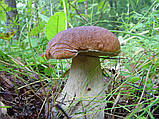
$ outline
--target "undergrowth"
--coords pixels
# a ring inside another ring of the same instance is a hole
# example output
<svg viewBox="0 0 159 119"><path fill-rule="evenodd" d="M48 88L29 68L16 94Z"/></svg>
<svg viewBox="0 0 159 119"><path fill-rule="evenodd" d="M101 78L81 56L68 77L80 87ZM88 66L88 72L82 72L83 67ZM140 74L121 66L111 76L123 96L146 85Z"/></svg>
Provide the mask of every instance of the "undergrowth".
<svg viewBox="0 0 159 119"><path fill-rule="evenodd" d="M116 34L121 44L121 51L120 55L114 58L100 57L104 80L108 89L104 98L100 99L101 105L105 105L105 118L110 119L114 118L117 119L138 119L148 119L146 118L157 119L159 116L159 25L158 20L159 22L158 8L159 4L155 1L145 13L137 13L134 11L125 19L119 18L120 24L117 29L110 30ZM63 106L58 104L56 100L61 91L66 83L71 63L71 59L61 60L52 59L48 61L44 58L41 57L48 42L47 38L43 36L39 38L30 36L31 35L26 34L27 38L22 37L18 39L12 39L12 43L7 40L0 39L0 97L1 107L7 110L7 115L2 115L2 118L10 118L14 117L18 119L27 118L63 118L68 116L70 117L78 113L85 113L83 112L77 112L73 114L67 113ZM91 113L91 105L89 105L86 110ZM82 101L82 99L77 99L78 101ZM20 36L25 34L21 33Z"/></svg>

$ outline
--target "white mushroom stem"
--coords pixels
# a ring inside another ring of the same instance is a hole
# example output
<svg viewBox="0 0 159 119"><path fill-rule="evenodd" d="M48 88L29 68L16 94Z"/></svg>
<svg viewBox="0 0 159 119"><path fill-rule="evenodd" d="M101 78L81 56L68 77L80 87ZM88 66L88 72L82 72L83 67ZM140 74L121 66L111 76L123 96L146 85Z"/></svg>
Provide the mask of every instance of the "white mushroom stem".
<svg viewBox="0 0 159 119"><path fill-rule="evenodd" d="M74 58L73 58L71 67L68 80L63 90L63 94L67 93L65 100L64 99L66 106L69 106L72 101L74 103L72 112L76 115L75 116L72 117L76 117L81 116L81 117L77 119L82 119L86 117L88 119L104 119L104 104L99 101L104 95L104 88L105 90L104 84L104 80L103 80L101 68L99 58L86 56L82 55L78 55ZM82 114L75 114L76 113L77 113L78 112L86 112Z"/></svg>

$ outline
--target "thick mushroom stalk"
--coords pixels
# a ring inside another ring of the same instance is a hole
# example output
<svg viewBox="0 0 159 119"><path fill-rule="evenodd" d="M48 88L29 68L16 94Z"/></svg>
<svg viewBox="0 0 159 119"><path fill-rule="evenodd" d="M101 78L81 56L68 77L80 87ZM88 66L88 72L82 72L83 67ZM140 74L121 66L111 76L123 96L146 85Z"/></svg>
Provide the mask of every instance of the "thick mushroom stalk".
<svg viewBox="0 0 159 119"><path fill-rule="evenodd" d="M71 104L74 109L72 109L72 113L73 117L81 116L81 119L85 118L90 119L94 118L95 119L104 119L104 108L104 104L100 104L100 99L104 96L104 92L105 88L103 79L99 60L97 57L100 56L114 56L119 54L120 50L120 44L117 38L114 34L107 30L107 29L95 26L82 26L80 27L70 28L70 29L62 31L57 34L50 40L48 44L45 52L43 55L48 59L53 58L58 59L62 59L73 58L70 72L68 80L62 92L63 95L61 95L58 99L59 101L66 93L67 95L65 101L66 107L70 105ZM80 115L79 112L83 112ZM89 57L92 56L94 57Z"/></svg>
<svg viewBox="0 0 159 119"><path fill-rule="evenodd" d="M105 89L104 85L104 81L102 75L100 63L99 58L86 56L82 55L78 55L74 58L73 58L71 67L68 80L63 90L63 94L67 93L64 104L65 102L66 106L69 106L72 102L72 100L74 100L73 104L76 100L78 100L76 104L72 106L78 106L72 111L75 113L87 111L83 115L86 115L80 118L82 119L85 117L88 119L93 119L91 118L98 119L103 119L104 117L104 113L103 108L104 110L104 104L100 103L100 101L99 101L104 95L104 89ZM82 116L82 115L80 115L76 114L75 117Z"/></svg>

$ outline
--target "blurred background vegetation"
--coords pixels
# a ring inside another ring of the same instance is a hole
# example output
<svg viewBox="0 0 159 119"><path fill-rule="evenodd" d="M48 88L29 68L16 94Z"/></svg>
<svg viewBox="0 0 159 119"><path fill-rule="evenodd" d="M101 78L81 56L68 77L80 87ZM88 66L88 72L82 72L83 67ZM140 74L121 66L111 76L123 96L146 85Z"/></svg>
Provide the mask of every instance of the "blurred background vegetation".
<svg viewBox="0 0 159 119"><path fill-rule="evenodd" d="M121 52L117 59L118 60L101 58L101 61L104 77L111 80L109 92L107 92L107 105L105 110L107 118L148 118L157 119L159 116L159 40L159 0L0 0L0 85L0 101L8 111L7 115L11 117L13 116L17 118L25 117L32 118L28 115L32 115L33 118L37 118L40 116L44 118L54 117L55 115L49 111L55 106L57 93L65 82L70 65L71 60L58 60L52 59L48 61L41 57L41 56L45 49L48 42L54 35L63 30L78 26L88 26L93 25L103 27L116 34L121 44ZM29 96L29 102L27 99ZM34 101L30 101L32 98ZM8 108L7 106L12 106Z"/></svg>

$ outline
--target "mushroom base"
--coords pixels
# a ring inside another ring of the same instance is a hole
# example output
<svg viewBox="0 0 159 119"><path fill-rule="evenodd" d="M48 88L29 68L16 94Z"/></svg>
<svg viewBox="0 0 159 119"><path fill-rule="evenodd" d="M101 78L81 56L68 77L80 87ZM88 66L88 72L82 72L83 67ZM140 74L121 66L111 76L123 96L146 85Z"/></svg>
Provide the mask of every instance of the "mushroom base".
<svg viewBox="0 0 159 119"><path fill-rule="evenodd" d="M63 108L70 110L71 110L71 115L73 118L84 119L82 118L93 119L104 119L104 106L105 104L100 99L104 97L104 93L106 88L104 85L105 84L103 79L102 74L99 58L93 57L84 56L80 55L78 55L74 58L73 58L71 67L68 80L64 88L61 96L59 97L62 98L66 93L66 96L64 100L65 107ZM68 112L70 116L70 112L68 110Z"/></svg>

